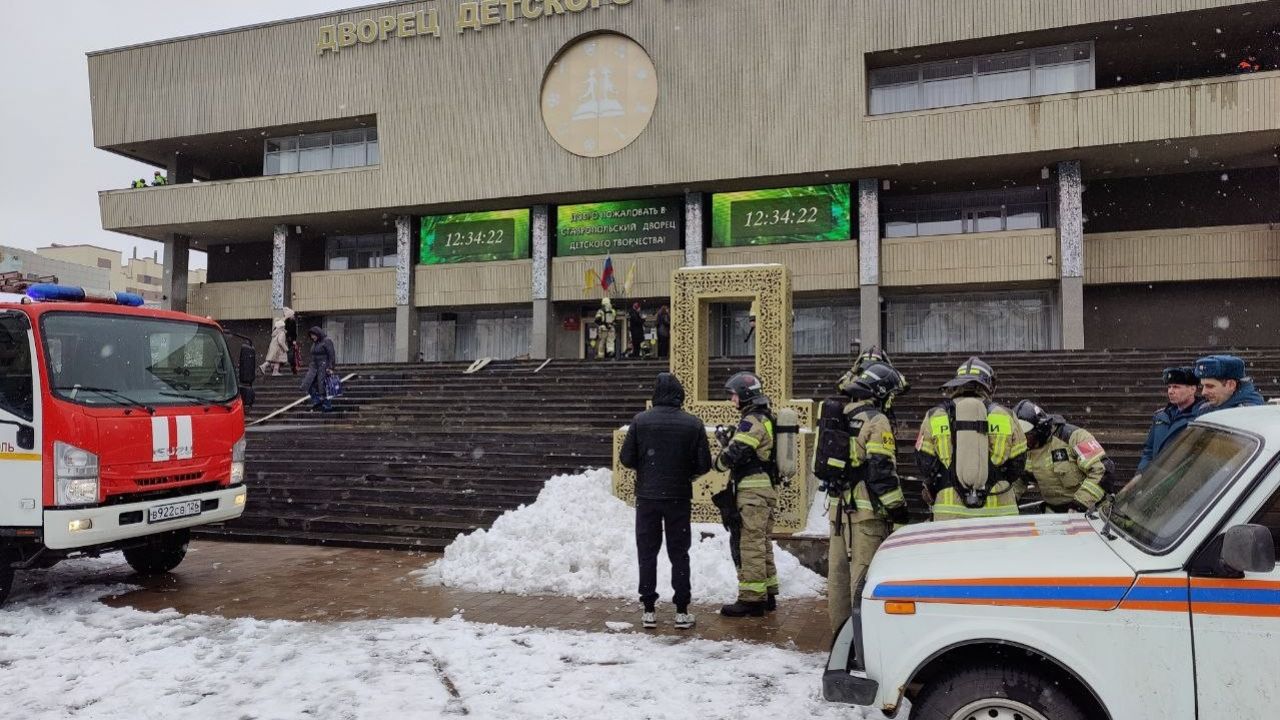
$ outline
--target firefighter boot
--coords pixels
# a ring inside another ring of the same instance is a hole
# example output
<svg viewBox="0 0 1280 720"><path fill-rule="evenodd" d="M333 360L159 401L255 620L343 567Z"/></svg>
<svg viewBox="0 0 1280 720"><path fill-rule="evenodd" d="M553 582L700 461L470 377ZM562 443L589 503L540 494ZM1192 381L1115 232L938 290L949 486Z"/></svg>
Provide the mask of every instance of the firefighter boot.
<svg viewBox="0 0 1280 720"><path fill-rule="evenodd" d="M720 615L728 617L761 617L765 615L766 611L766 602L762 601L747 601L739 600L734 603L722 606L720 610Z"/></svg>
<svg viewBox="0 0 1280 720"><path fill-rule="evenodd" d="M768 593L765 605L767 612L775 612L777 608L777 593Z"/></svg>

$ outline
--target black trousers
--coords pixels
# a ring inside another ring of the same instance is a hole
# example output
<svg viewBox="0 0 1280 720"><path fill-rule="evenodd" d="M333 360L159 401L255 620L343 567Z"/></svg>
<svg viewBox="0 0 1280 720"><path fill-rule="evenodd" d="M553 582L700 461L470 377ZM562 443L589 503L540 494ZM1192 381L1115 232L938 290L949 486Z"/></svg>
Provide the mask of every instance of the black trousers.
<svg viewBox="0 0 1280 720"><path fill-rule="evenodd" d="M638 499L636 505L636 540L639 565L639 592L641 602L647 607L653 605L659 597L656 587L657 581L657 556L665 535L668 556L672 567L672 577L673 601L678 610L686 609L691 597L689 554L691 543L691 501L687 499L669 500Z"/></svg>
<svg viewBox="0 0 1280 720"><path fill-rule="evenodd" d="M669 353L670 338L668 336L658 335L658 357L663 358L667 357Z"/></svg>

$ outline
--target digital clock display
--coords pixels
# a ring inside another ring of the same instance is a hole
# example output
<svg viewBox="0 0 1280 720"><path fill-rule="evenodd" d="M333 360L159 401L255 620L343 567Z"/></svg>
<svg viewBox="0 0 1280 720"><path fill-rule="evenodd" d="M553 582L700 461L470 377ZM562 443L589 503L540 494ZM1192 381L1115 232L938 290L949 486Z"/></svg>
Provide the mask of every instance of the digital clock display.
<svg viewBox="0 0 1280 720"><path fill-rule="evenodd" d="M712 200L712 247L724 247L787 243L849 240L851 231L849 185L837 184L715 194Z"/></svg>
<svg viewBox="0 0 1280 720"><path fill-rule="evenodd" d="M738 201L730 205L731 231L735 237L744 238L783 235L817 235L825 233L831 229L833 221L832 205L825 198L818 196L800 197Z"/></svg>
<svg viewBox="0 0 1280 720"><path fill-rule="evenodd" d="M529 257L529 210L514 210L478 212L439 216L428 216L421 219L421 238L420 263L425 264L522 259Z"/></svg>

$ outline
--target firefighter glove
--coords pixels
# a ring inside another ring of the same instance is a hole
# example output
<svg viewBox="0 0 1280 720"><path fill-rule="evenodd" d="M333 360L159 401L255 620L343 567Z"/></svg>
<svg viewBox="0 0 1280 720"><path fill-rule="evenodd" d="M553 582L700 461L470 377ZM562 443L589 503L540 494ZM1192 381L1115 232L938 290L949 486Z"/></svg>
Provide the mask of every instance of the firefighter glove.
<svg viewBox="0 0 1280 720"><path fill-rule="evenodd" d="M886 508L888 518L895 526L908 524L909 520L909 513L907 505L905 503Z"/></svg>

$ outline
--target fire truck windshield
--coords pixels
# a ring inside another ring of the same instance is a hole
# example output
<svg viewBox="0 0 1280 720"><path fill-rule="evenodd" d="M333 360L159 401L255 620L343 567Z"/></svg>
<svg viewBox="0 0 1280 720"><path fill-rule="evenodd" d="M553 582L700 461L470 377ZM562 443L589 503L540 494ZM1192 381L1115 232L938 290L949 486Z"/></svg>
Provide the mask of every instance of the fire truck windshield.
<svg viewBox="0 0 1280 720"><path fill-rule="evenodd" d="M107 314L50 312L41 317L41 333L50 383L55 397L89 406L153 406L219 403L233 401L238 391L235 370L225 342L218 329L195 323Z"/></svg>

